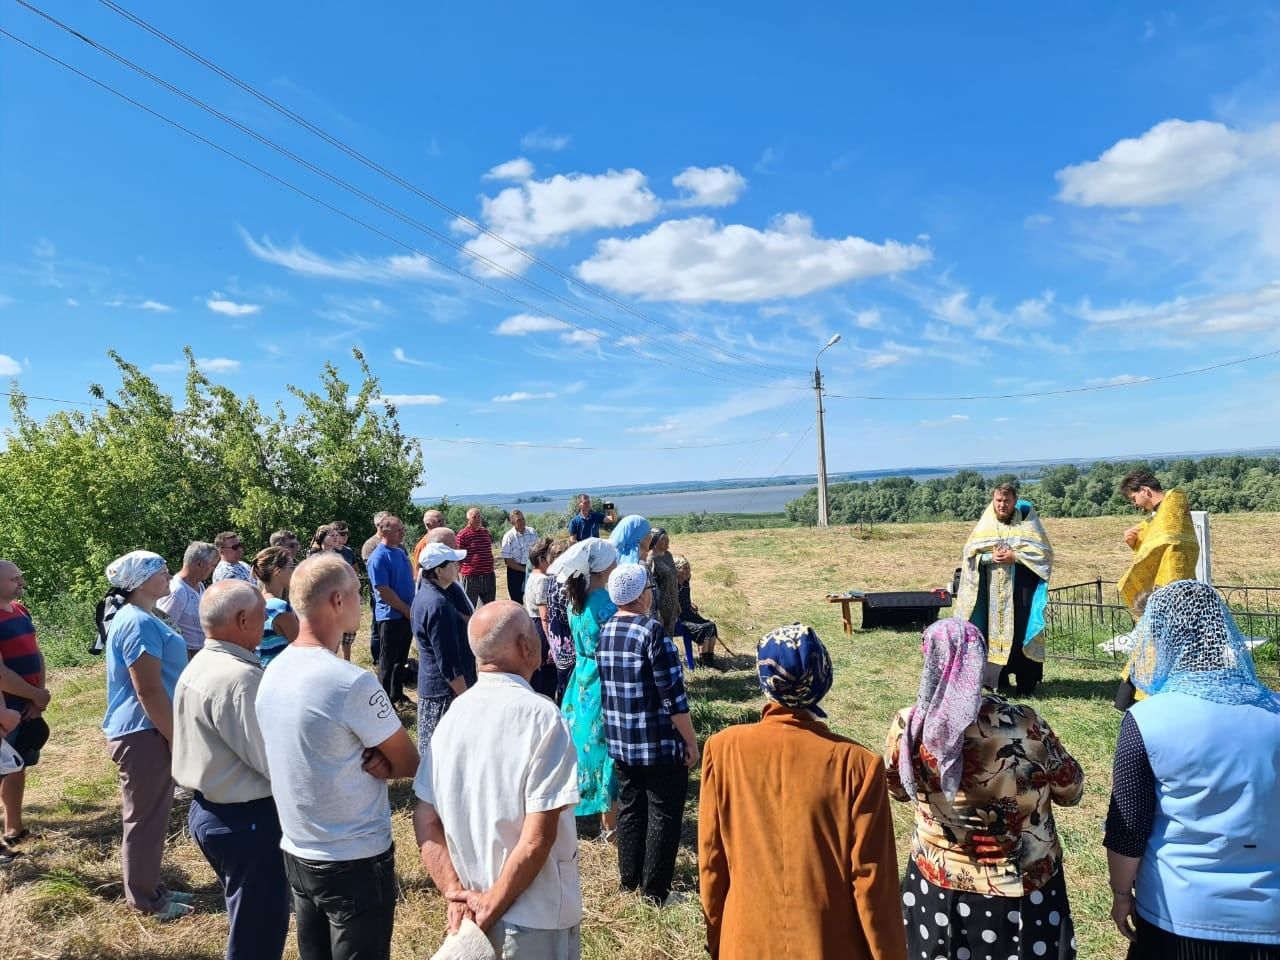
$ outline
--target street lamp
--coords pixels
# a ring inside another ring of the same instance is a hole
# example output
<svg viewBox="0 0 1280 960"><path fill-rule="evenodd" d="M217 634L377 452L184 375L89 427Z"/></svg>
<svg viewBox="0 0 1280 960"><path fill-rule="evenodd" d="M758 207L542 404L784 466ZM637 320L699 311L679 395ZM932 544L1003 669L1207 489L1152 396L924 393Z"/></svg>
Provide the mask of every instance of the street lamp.
<svg viewBox="0 0 1280 960"><path fill-rule="evenodd" d="M818 502L817 525L821 527L828 527L828 501L827 478L825 455L824 414L822 398L822 381L818 361L822 354L841 340L841 335L838 333L833 335L815 357L814 384L817 404Z"/></svg>

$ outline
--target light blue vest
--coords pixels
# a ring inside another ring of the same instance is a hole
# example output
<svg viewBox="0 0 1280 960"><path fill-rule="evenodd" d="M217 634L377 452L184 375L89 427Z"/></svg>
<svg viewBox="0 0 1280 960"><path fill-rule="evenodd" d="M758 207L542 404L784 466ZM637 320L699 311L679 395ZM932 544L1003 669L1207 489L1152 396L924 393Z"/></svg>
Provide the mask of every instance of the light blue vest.
<svg viewBox="0 0 1280 960"><path fill-rule="evenodd" d="M1280 944L1280 714L1249 706L1219 704L1183 693L1165 692L1151 697L1129 708L1142 735L1156 779L1157 807L1153 828L1136 880L1137 910L1146 920L1167 931L1192 938L1260 944Z"/></svg>

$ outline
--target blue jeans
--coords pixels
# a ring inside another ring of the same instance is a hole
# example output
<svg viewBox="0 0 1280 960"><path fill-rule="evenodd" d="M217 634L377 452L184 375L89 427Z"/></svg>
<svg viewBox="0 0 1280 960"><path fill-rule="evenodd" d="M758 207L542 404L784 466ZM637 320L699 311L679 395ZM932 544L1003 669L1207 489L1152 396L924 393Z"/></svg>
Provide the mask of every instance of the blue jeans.
<svg viewBox="0 0 1280 960"><path fill-rule="evenodd" d="M190 805L189 828L193 838L217 875L224 889L230 929L226 957L230 960L280 960L288 933L290 892L280 848L281 830L274 802L270 797L243 803L221 804L210 802L197 791Z"/></svg>

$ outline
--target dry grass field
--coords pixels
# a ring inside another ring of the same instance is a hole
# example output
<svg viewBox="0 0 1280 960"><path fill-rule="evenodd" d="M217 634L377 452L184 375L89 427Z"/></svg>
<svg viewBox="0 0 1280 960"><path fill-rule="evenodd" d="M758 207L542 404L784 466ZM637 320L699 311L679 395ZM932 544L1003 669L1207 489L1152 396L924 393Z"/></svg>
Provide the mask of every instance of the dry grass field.
<svg viewBox="0 0 1280 960"><path fill-rule="evenodd" d="M879 751L893 712L914 700L920 662L915 634L872 630L841 636L838 606L823 601L828 590L929 588L949 582L967 524L880 526L868 535L848 528L733 531L679 537L674 547L694 563L694 597L737 653L724 672L697 670L688 681L699 735L758 717L759 698L752 668L755 637L779 624L799 620L813 624L830 644L836 664L836 685L825 704L833 728ZM28 822L37 837L22 846L26 854L0 875L0 940L5 958L213 958L223 955L226 924L219 888L202 857L185 834L185 806L175 808L165 866L169 885L197 893L197 915L170 925L135 916L123 904L118 862L119 804L115 775L98 729L104 702L102 671L97 667L66 671L53 678L52 739L28 786ZM1083 803L1058 814L1082 958L1122 957L1120 942L1107 920L1110 900L1099 833L1109 793L1109 768L1120 716L1109 705L1116 681L1113 670L1051 662L1034 704L1084 766L1089 781ZM695 899L662 913L616 893L616 866L610 847L584 841L582 859L585 904L584 955L592 960L691 960L704 955L701 916ZM414 854L408 783L391 789L402 896L396 919L395 957L428 957L440 941L444 912ZM1222 582L1280 585L1280 515L1214 518L1215 578ZM1059 556L1053 579L1060 584L1118 576L1129 552L1118 539L1129 519L1108 518L1047 522ZM695 891L696 786L689 804L677 885ZM900 856L910 831L910 811L895 803Z"/></svg>

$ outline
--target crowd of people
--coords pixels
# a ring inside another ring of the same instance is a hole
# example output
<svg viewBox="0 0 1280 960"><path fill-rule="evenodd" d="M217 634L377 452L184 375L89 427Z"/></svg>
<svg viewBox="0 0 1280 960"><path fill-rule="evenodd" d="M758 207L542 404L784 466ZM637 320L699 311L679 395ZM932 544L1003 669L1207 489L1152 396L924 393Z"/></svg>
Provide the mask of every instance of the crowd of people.
<svg viewBox="0 0 1280 960"><path fill-rule="evenodd" d="M700 743L692 719L681 640L713 666L718 630L691 602L689 561L671 554L670 535L644 518L594 510L584 494L566 539L540 538L516 510L500 542L509 599L495 599L494 541L477 510L456 533L436 510L423 515L424 535L410 549L401 519L382 513L362 551L371 595L366 601L343 525L322 526L301 563L299 538L283 530L249 564L235 532L190 545L175 576L160 555L138 549L110 563L101 615L108 687L104 734L120 776L124 897L132 908L168 922L193 912L193 895L166 887L160 872L175 790L189 795L188 830L224 888L229 925L228 958L280 958L293 916L301 958L389 958L398 895L388 782L412 779L413 825L422 867L447 904L449 934L438 956L572 960L581 954L580 841L616 845L619 886L660 909L682 900L673 883L692 770L702 764L697 824L698 889L712 958L841 957L881 960L1076 957L1077 939L1055 808L1081 801L1084 771L1041 713L1004 695L1011 683L1023 694L1042 679L1035 597L1047 579L1053 551L1032 506L1001 487L965 547L957 615L925 629L917 701L893 716L883 753L832 732L822 705L834 682L831 655L814 629L798 622L772 631L756 644L756 675L766 703L759 722L732 725ZM1280 836L1269 825L1280 804L1280 699L1258 679L1248 647L1220 595L1163 555L1188 547L1168 511L1131 535L1142 599L1127 676L1137 694L1121 722L1104 835L1115 921L1135 960L1278 960L1280 956ZM21 820L22 770L38 761L50 695L18 567L0 560L0 689L6 857L29 835ZM916 821L905 861L898 860L890 809L894 800L910 805ZM1143 476L1126 478L1138 507L1179 502ZM371 608L373 673L351 661L352 643ZM416 741L400 714L416 710Z"/></svg>

